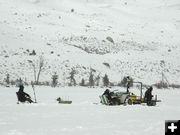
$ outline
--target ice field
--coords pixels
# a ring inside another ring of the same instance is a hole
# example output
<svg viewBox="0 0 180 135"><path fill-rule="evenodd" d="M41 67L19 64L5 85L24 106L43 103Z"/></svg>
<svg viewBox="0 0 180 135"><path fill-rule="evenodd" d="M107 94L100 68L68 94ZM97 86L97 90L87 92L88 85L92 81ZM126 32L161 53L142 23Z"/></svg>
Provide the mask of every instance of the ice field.
<svg viewBox="0 0 180 135"><path fill-rule="evenodd" d="M107 106L99 104L99 97L103 92L105 88L94 88L72 87L57 88L45 87L35 87L38 104L17 104L17 99L15 93L19 89L15 87L8 88L2 87L0 89L0 134L3 135L146 135L163 135L165 128L165 120L174 120L179 119L180 109L180 104L179 99L180 91L179 89L159 90L154 89L153 94L158 96L158 98L163 101L159 103L158 102L157 106L151 107L146 106L145 104L141 105L113 106ZM58 104L55 99L58 97L68 100L72 100L72 104ZM33 91L30 86L25 88L25 92L29 93L33 97ZM125 90L124 88L120 88L121 91Z"/></svg>

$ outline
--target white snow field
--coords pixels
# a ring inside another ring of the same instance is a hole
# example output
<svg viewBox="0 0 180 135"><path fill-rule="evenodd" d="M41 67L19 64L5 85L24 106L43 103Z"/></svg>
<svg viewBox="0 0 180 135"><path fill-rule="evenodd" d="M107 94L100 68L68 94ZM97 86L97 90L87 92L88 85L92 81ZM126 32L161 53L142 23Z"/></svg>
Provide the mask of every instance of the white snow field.
<svg viewBox="0 0 180 135"><path fill-rule="evenodd" d="M73 67L77 72L76 79L79 84L82 78L88 81L90 67L96 71L95 75L100 74L101 77L107 74L112 82L120 81L123 77L129 75L135 79L147 84L153 84L160 81L162 70L168 79L169 83L180 83L180 52L180 0L0 0L0 81L3 81L8 72L10 75L11 79L21 78L29 82L33 80L33 70L27 60L35 61L41 54L46 62L46 70L42 73L40 81L50 81L52 73L57 72L59 76L59 80L62 84L64 76L68 76ZM111 37L115 43L110 42L106 37ZM37 55L29 55L34 49ZM104 63L110 64L107 67ZM74 8L74 12L70 11Z"/></svg>
<svg viewBox="0 0 180 135"><path fill-rule="evenodd" d="M99 103L99 94L100 96L105 89L100 88L66 87L62 88L40 87L36 87L36 92L38 103L36 104L17 104L17 99L15 93L19 89L15 87L10 88L0 87L0 135L164 135L165 127L165 120L173 120L180 119L180 104L179 99L180 91L179 89L159 90L154 89L153 94L158 96L162 101L153 107L149 107L145 105L109 106L98 104L93 103ZM54 100L60 96L64 98L72 100L72 104L59 104ZM33 92L31 87L25 87L25 92L29 93L33 98ZM124 91L124 88L120 88L120 90Z"/></svg>
<svg viewBox="0 0 180 135"><path fill-rule="evenodd" d="M73 68L76 71L75 78L78 85L83 78L87 84L89 80L89 75L92 69L94 77L100 76L101 80L107 74L111 83L118 84L124 76L130 76L136 81L140 81L148 85L154 84L160 81L163 72L170 84L180 84L180 0L0 0L0 84L5 84L6 75L9 74L12 82L20 78L25 82L29 83L34 80L34 71L32 66L32 62L37 69L39 57L42 56L45 61L45 66L41 74L39 82L51 82L53 73L57 71L58 79L58 86L67 86L69 82L68 78ZM66 87L50 88L52 87L36 87L36 91L38 104L18 104L15 92L19 89L15 87L6 88L0 86L0 135L164 135L165 124L165 120L173 120L180 119L180 89L158 90L153 91L162 101L154 107L148 107L144 105L120 106L106 106L93 103L99 103L99 96L103 93L104 89L100 88ZM58 104L55 99L59 97L72 100L72 104L68 105ZM33 96L33 92L31 87L25 87L25 91ZM37 53L33 54L33 50Z"/></svg>

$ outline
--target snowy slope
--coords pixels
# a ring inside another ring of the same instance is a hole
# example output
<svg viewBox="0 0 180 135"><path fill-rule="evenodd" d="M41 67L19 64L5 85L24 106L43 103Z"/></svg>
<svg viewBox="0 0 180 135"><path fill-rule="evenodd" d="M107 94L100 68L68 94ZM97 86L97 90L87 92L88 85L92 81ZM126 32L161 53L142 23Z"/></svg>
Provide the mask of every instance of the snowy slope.
<svg viewBox="0 0 180 135"><path fill-rule="evenodd" d="M76 78L79 83L82 78L88 79L90 68L96 69L95 75L101 74L102 77L107 72L111 81L120 81L123 76L130 75L136 80L149 84L155 83L160 80L162 70L170 82L179 83L180 69L179 55L180 47L180 4L179 0L110 0L23 0L0 0L0 64L0 79L2 82L8 72L11 76L11 79L16 79L20 77L29 81L33 80L33 71L30 65L27 61L38 59L39 55L43 55L47 63L46 68L40 79L43 81L50 81L52 73L57 72L60 77L59 81L62 83L64 78L68 76L71 68L75 68L77 72ZM30 56L29 53L35 50L37 54L36 56ZM108 42L107 37L111 37L115 43ZM108 63L110 68L106 67L103 63ZM74 12L70 11L74 8Z"/></svg>
<svg viewBox="0 0 180 135"><path fill-rule="evenodd" d="M73 88L58 88L40 87L36 87L36 93L38 101L38 104L16 104L17 100L15 94L18 88L7 88L1 87L0 90L0 134L3 135L71 135L146 135L164 135L165 129L165 120L175 120L179 119L180 110L180 106L179 97L180 91L175 89L173 90L154 90L152 93L159 96L157 97L163 101L159 103L154 107L149 107L145 105L119 106L111 106L97 105L92 103L99 103L99 95L101 95L104 89L94 89L77 87ZM64 98L72 100L72 105L65 105L59 104L54 100L60 96ZM25 90L27 92L33 97L33 92L31 87L26 87Z"/></svg>

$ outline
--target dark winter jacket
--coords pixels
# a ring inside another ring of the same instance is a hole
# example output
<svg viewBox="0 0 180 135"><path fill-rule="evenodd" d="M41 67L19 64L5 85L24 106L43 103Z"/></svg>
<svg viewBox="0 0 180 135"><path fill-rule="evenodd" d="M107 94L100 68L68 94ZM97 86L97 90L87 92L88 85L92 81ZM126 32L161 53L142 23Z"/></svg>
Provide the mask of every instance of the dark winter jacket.
<svg viewBox="0 0 180 135"><path fill-rule="evenodd" d="M18 99L20 102L24 102L28 100L27 99L31 98L29 94L28 94L23 91L24 87L19 86L21 87L20 88L18 92L17 93Z"/></svg>
<svg viewBox="0 0 180 135"><path fill-rule="evenodd" d="M104 96L105 94L110 102L111 98L112 100L110 90L108 89L106 89L103 94Z"/></svg>
<svg viewBox="0 0 180 135"><path fill-rule="evenodd" d="M153 96L152 93L153 88L151 86L150 89L149 87L145 93L145 97L144 97L146 101L151 101Z"/></svg>

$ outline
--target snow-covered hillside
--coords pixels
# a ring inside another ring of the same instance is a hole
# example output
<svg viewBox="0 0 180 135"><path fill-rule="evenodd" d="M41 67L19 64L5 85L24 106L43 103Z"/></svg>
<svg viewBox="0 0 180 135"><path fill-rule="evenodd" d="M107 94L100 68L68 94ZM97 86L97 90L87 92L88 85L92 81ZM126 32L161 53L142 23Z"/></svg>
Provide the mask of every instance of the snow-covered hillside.
<svg viewBox="0 0 180 135"><path fill-rule="evenodd" d="M40 80L45 81L51 80L51 76L54 72L58 73L61 84L64 78L68 77L72 67L78 72L75 77L79 83L82 78L88 79L90 68L95 70L95 75L99 74L103 77L106 72L112 82L121 80L123 76L130 75L136 80L149 84L155 83L160 80L162 70L171 83L180 83L179 77L180 75L180 25L180 0L5 0L0 0L0 79L2 82L8 72L12 80L20 77L29 81L33 80L33 70L28 62L30 60L35 61L42 54L46 62L46 69L42 74ZM34 49L37 55L29 55ZM102 63L109 63L108 67ZM113 39L113 42L108 40L109 38Z"/></svg>

